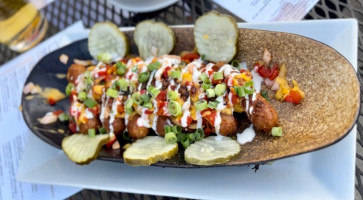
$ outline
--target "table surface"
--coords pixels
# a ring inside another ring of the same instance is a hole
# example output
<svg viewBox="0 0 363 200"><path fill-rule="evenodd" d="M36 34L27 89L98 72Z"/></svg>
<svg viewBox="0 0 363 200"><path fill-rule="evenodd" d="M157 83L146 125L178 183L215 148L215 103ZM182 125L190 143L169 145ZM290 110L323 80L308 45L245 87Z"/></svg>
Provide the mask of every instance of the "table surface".
<svg viewBox="0 0 363 200"><path fill-rule="evenodd" d="M42 9L43 14L46 16L49 22L49 27L45 39L50 37L60 31L77 21L81 19L86 27L92 27L96 22L107 21L111 21L120 26L134 26L139 22L146 19L153 19L156 21L162 21L169 25L188 24L194 24L195 20L204 13L212 10L216 10L222 13L230 14L229 12L213 2L209 0L180 0L175 4L161 10L147 13L136 13L118 9L113 6L106 0L83 0L79 1L73 0L57 0ZM363 0L320 0L314 7L305 17L306 20L321 19L352 18L356 18L359 22L358 45L358 76L361 83L363 76L363 40L362 36L363 28ZM76 199L179 199L177 198L124 193L90 190L85 189L80 192L70 197L71 200ZM363 131L363 111L361 111L358 121L357 147L356 162L355 199L362 199L363 193ZM0 66L20 54L10 51L6 46L0 44ZM244 21L235 16L237 22Z"/></svg>

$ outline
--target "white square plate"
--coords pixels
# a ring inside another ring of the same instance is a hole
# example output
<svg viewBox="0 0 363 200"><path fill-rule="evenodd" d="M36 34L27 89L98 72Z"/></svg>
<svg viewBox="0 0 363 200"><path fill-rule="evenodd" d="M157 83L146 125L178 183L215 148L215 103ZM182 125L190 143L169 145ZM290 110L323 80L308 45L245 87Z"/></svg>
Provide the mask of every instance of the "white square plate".
<svg viewBox="0 0 363 200"><path fill-rule="evenodd" d="M26 182L71 186L101 190L115 191L203 199L293 199L342 199L354 199L354 187L356 126L346 137L337 143L327 148L313 152L276 161L270 165L265 165L255 172L251 166L206 168L186 169L151 167L133 167L123 164L96 160L87 166L80 166L69 161L62 151L54 148L39 139L35 135L30 134L28 143L25 148L22 160L20 164L17 179ZM336 20L308 21L285 23L251 24L240 24L240 27L288 32L299 34L318 40L334 48L349 60L357 70L357 21L350 19Z"/></svg>

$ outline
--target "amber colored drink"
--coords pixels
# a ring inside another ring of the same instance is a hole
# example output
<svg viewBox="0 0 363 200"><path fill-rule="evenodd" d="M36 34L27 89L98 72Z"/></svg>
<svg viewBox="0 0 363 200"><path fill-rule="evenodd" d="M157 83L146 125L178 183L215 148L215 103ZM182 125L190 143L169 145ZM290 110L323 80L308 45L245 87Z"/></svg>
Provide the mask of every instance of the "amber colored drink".
<svg viewBox="0 0 363 200"><path fill-rule="evenodd" d="M0 0L0 43L2 43L9 46L9 48L15 51L20 52L26 51L36 45L44 36L46 32L48 25L46 18L40 13L34 5L25 1L21 0Z"/></svg>

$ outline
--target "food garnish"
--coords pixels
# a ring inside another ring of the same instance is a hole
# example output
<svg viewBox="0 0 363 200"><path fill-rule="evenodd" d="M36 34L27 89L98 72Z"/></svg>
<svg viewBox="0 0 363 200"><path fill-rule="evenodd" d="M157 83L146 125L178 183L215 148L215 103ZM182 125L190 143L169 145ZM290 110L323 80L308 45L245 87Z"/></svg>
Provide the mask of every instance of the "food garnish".
<svg viewBox="0 0 363 200"><path fill-rule="evenodd" d="M224 137L220 139L216 138L216 136L210 136L208 137L196 142L186 149L184 153L184 157L186 162L191 164L200 165L208 165L221 164L229 161L238 155L240 151L240 145L234 140L229 137Z"/></svg>
<svg viewBox="0 0 363 200"><path fill-rule="evenodd" d="M165 24L161 22L155 22L150 20L146 20L138 24L135 28L134 35L134 39L139 51L140 56L144 59L151 57L158 57L170 53L173 48L175 43L175 39L174 32Z"/></svg>
<svg viewBox="0 0 363 200"><path fill-rule="evenodd" d="M103 145L106 144L110 137L106 134L102 134L96 135L93 137L89 137L88 135L82 134L74 134L70 136L66 136L62 141L62 148L64 152L68 157L70 160L78 164L87 164L96 159Z"/></svg>
<svg viewBox="0 0 363 200"><path fill-rule="evenodd" d="M147 166L157 162L172 158L178 151L178 147L177 143L166 143L162 137L156 136L147 136L146 138L140 139L133 143L126 149L123 155L124 160L127 164L135 166Z"/></svg>
<svg viewBox="0 0 363 200"><path fill-rule="evenodd" d="M239 32L236 21L230 16L220 14L216 12L212 11L212 12L207 13L197 19L194 28L194 38L197 50L200 55L205 55L205 59L209 61L215 62L219 62L219 61L227 63L231 61L235 55L237 51L237 43Z"/></svg>
<svg viewBox="0 0 363 200"><path fill-rule="evenodd" d="M115 24L108 22L103 22L101 23L97 23L92 27L88 37L88 49L90 53L94 59L101 60L107 63L108 62L114 61L120 58L122 58L127 54L128 50L128 44L127 39L123 32L121 32Z"/></svg>

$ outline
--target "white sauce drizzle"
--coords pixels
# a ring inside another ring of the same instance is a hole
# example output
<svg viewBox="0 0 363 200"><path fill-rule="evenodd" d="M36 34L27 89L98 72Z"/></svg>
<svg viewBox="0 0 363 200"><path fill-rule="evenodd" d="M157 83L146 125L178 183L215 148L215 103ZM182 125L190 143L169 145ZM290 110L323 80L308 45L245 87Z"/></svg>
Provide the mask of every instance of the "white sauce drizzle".
<svg viewBox="0 0 363 200"><path fill-rule="evenodd" d="M90 109L85 109L85 115L87 119L93 119L94 117L93 113L88 110Z"/></svg>
<svg viewBox="0 0 363 200"><path fill-rule="evenodd" d="M253 128L253 126L251 123L250 127L249 127L246 129L241 133L237 133L237 139L238 143L242 145L248 142L254 141L252 140L254 139L256 134Z"/></svg>
<svg viewBox="0 0 363 200"><path fill-rule="evenodd" d="M182 107L183 115L181 119L181 123L182 127L187 127L188 125L187 120L190 115L190 113L189 109L191 105L190 96L189 96L185 103L184 103Z"/></svg>

